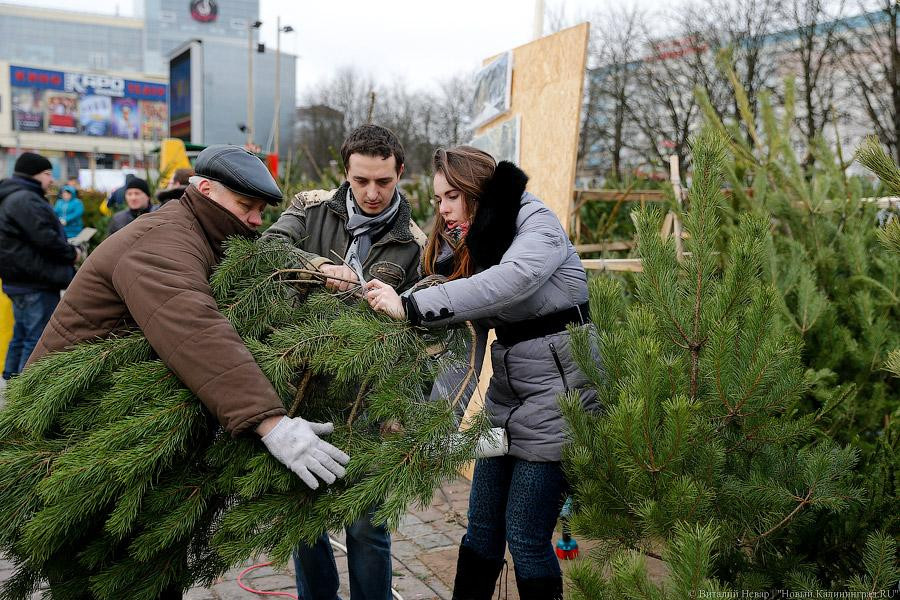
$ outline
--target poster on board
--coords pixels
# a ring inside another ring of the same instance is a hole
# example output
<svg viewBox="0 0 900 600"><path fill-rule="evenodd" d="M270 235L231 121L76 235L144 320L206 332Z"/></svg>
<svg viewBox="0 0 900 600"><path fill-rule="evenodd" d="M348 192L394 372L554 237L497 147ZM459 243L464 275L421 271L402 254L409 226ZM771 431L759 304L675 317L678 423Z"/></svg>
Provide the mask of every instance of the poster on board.
<svg viewBox="0 0 900 600"><path fill-rule="evenodd" d="M496 161L507 161L520 165L520 139L521 117L517 115L513 118L493 126L484 133L473 138L470 144L492 155Z"/></svg>
<svg viewBox="0 0 900 600"><path fill-rule="evenodd" d="M91 95L82 97L80 104L80 117L82 133L91 136L109 136L110 122L112 107L111 97L107 96Z"/></svg>
<svg viewBox="0 0 900 600"><path fill-rule="evenodd" d="M479 70L474 77L475 89L473 101L472 121L471 126L477 128L508 112L510 108L513 59L512 52L506 52Z"/></svg>
<svg viewBox="0 0 900 600"><path fill-rule="evenodd" d="M78 133L79 124L78 119L79 111L77 94L65 92L47 91L45 100L47 109L47 131L54 133L63 133L74 134Z"/></svg>
<svg viewBox="0 0 900 600"><path fill-rule="evenodd" d="M12 98L13 130L20 131L43 131L44 127L44 90L40 89L13 89Z"/></svg>

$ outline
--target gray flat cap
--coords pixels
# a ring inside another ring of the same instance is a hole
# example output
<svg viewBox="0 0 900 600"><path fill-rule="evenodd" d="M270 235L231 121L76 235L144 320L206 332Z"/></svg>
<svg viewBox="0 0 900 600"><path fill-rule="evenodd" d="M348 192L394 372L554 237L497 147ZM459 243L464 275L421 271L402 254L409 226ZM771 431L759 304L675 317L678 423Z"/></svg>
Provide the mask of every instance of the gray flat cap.
<svg viewBox="0 0 900 600"><path fill-rule="evenodd" d="M261 199L272 205L278 205L284 198L276 182L263 162L254 154L238 146L230 145L212 145L203 150L196 159L194 168L197 175L220 182L226 187L236 193L244 196Z"/></svg>

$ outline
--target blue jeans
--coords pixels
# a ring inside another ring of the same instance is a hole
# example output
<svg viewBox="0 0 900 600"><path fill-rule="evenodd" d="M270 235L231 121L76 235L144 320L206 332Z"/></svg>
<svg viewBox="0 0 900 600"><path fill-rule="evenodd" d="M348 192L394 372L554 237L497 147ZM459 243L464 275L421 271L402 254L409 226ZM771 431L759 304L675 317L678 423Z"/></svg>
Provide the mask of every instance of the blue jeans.
<svg viewBox="0 0 900 600"><path fill-rule="evenodd" d="M529 579L561 576L561 570L552 543L553 532L568 488L560 462L533 462L509 456L493 457L476 461L470 496L468 515L468 528L463 544L487 559L502 560L508 543L518 578Z"/></svg>
<svg viewBox="0 0 900 600"><path fill-rule="evenodd" d="M390 531L384 526L375 526L372 522L374 508L345 529L350 585L351 600L391 600L392 567ZM340 582L332 548L326 532L311 546L300 546L295 549L294 559L299 600L340 600L338 593Z"/></svg>
<svg viewBox="0 0 900 600"><path fill-rule="evenodd" d="M3 379L9 379L22 371L60 299L60 292L52 292L41 291L25 294L15 294L10 296L13 306L14 324L13 335L8 347L3 374Z"/></svg>

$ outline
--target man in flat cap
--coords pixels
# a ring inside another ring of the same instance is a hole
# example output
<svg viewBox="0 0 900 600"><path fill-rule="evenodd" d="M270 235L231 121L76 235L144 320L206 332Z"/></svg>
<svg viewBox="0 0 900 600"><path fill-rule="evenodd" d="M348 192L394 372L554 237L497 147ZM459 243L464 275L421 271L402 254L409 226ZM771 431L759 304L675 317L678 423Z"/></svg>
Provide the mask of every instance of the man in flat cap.
<svg viewBox="0 0 900 600"><path fill-rule="evenodd" d="M51 352L63 350L83 341L107 337L138 326L155 352L231 434L257 433L270 452L314 489L319 485L315 475L330 484L343 475L348 456L317 436L332 432L331 424L310 423L302 419L287 417L281 400L230 323L219 312L209 286L210 271L224 257L222 244L228 236L256 237L265 205L281 203L282 193L262 162L254 155L236 146L210 146L198 156L192 181L182 197L141 218L103 242L85 261L53 314L30 359L29 364Z"/></svg>

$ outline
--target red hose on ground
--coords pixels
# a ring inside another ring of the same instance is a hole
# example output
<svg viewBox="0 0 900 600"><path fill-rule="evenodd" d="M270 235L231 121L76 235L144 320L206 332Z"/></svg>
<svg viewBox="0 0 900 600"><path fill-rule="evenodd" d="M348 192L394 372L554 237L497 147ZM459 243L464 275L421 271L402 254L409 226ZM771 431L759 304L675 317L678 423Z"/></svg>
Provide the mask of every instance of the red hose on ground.
<svg viewBox="0 0 900 600"><path fill-rule="evenodd" d="M275 596L291 598L295 600L299 600L297 595L288 592L266 591L257 590L248 586L243 583L242 578L248 573L254 570L271 565L271 562L266 562L253 565L243 570L237 577L237 583L241 589L261 596Z"/></svg>

